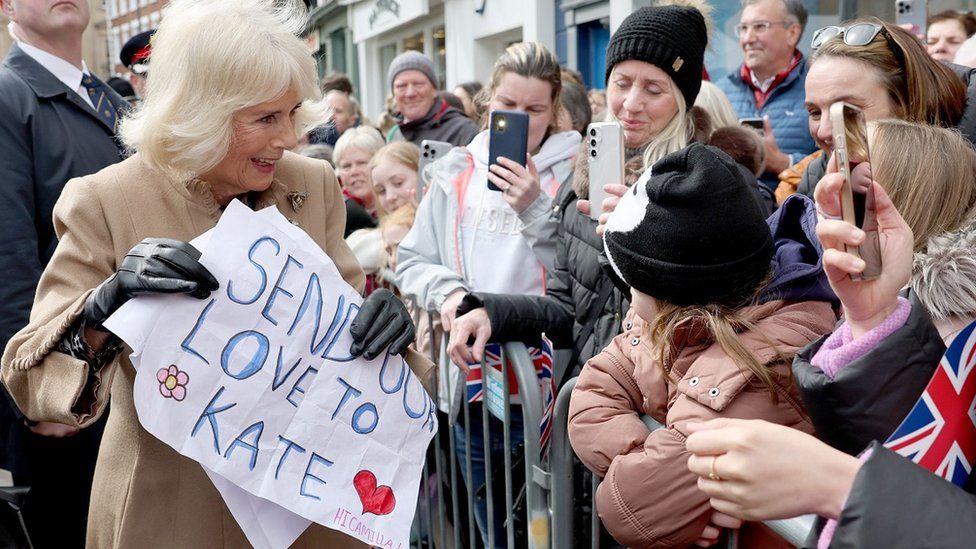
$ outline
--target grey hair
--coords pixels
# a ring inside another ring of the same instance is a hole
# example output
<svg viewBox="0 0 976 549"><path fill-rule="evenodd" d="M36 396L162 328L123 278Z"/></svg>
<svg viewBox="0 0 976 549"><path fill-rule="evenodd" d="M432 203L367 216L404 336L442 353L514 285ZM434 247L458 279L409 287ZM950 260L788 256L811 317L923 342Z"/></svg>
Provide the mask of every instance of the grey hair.
<svg viewBox="0 0 976 549"><path fill-rule="evenodd" d="M971 219L970 223L965 227L956 231L948 232L931 238L925 251L916 253L914 257L911 287L934 320L944 320L953 316L970 316L976 313L976 220Z"/></svg>
<svg viewBox="0 0 976 549"><path fill-rule="evenodd" d="M808 13L804 5L802 0L780 0L784 7L788 17L794 22L800 25L801 29L801 34L805 29L808 19ZM763 0L742 0L741 5L743 8L758 3Z"/></svg>

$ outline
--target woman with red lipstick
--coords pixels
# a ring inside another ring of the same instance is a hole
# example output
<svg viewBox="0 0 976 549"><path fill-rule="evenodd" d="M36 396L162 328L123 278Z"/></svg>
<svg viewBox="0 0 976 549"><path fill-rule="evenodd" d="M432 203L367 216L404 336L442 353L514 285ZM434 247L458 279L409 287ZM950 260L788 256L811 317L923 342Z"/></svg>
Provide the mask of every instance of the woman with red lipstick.
<svg viewBox="0 0 976 549"><path fill-rule="evenodd" d="M224 208L235 198L255 210L272 206L308 234L331 258L345 281L362 291L364 275L342 237L346 216L338 183L328 163L288 153L311 122L322 119L315 64L299 34L305 27L308 17L301 3L266 0L177 0L171 3L154 39L153 64L142 105L122 122L121 135L133 156L96 174L68 181L53 213L59 245L41 278L28 325L11 338L0 365L4 384L28 420L59 423L70 433L91 426L112 405L93 480L87 536L88 547L248 547L249 542L201 465L152 436L138 422L133 393L135 370L117 337L104 329L103 322L128 299L145 293L185 293L203 299L218 289L218 282L199 262L200 253L187 242L216 225ZM370 358L386 351L405 354L415 331L405 307L387 290L367 296L353 325L350 353ZM366 545L336 531L313 523L291 547L362 547ZM414 354L407 358L415 372L428 363ZM382 337L364 333L370 326L385 326Z"/></svg>

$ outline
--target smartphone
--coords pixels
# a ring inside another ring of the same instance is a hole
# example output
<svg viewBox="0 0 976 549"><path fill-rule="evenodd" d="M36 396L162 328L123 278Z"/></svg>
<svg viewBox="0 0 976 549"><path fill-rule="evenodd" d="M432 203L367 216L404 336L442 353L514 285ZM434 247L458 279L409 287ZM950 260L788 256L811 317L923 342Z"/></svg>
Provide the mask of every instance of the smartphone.
<svg viewBox="0 0 976 549"><path fill-rule="evenodd" d="M846 251L864 260L867 265L861 275L852 275L852 280L866 280L880 276L882 267L879 236L874 195L873 191L867 127L863 112L858 108L843 102L837 102L831 105L829 112L832 128L835 155L839 171L844 177L841 199L842 216L845 221L853 224L864 231L866 236L865 241L859 246L848 246Z"/></svg>
<svg viewBox="0 0 976 549"><path fill-rule="evenodd" d="M927 23L928 15L927 0L896 0L895 4L896 24L900 26L904 25L911 26L911 32L916 35L924 37L927 31Z"/></svg>
<svg viewBox="0 0 976 549"><path fill-rule="evenodd" d="M589 124L587 131L587 156L589 172L589 184L590 216L592 220L598 220L601 212L602 201L609 196L602 187L607 184L624 184L625 173L624 164L624 147L622 126L617 122L598 122Z"/></svg>
<svg viewBox="0 0 976 549"><path fill-rule="evenodd" d="M498 157L505 157L525 167L526 161L529 117L525 112L494 110L489 113L489 165L496 165ZM488 188L493 191L502 191L498 187L488 180Z"/></svg>
<svg viewBox="0 0 976 549"><path fill-rule="evenodd" d="M434 161L442 157L453 148L452 144L447 142L432 140L423 140L421 143L421 156L418 165L418 172L417 193L418 199L423 196L425 190L430 182L430 176L427 169Z"/></svg>
<svg viewBox="0 0 976 549"><path fill-rule="evenodd" d="M761 117L751 117L749 118L743 118L739 120L740 125L746 126L754 129L760 132L760 133L764 133L764 119Z"/></svg>

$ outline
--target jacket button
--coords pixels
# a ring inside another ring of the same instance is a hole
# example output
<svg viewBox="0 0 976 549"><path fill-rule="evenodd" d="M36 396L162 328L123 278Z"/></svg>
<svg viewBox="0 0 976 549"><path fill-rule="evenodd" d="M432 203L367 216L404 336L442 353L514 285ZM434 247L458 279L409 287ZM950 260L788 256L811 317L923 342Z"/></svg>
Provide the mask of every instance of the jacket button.
<svg viewBox="0 0 976 549"><path fill-rule="evenodd" d="M718 388L712 388L708 391L708 395L713 398L718 396L720 392Z"/></svg>
<svg viewBox="0 0 976 549"><path fill-rule="evenodd" d="M639 345L640 341L640 337L636 337L631 340L631 344L632 346L636 346Z"/></svg>
<svg viewBox="0 0 976 549"><path fill-rule="evenodd" d="M625 329L628 330L630 330L633 326L633 322L631 321L627 321L625 325Z"/></svg>
<svg viewBox="0 0 976 549"><path fill-rule="evenodd" d="M697 376L690 379L689 378L688 384L693 387L696 386L699 382L699 376L698 378Z"/></svg>

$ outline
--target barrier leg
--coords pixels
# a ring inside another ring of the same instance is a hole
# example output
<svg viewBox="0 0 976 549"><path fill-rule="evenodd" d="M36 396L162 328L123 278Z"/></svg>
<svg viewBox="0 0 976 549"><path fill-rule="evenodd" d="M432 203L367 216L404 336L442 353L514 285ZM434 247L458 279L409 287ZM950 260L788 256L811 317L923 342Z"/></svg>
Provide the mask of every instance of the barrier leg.
<svg viewBox="0 0 976 549"><path fill-rule="evenodd" d="M552 527L552 544L554 548L572 547L574 531L574 469L573 454L568 435L568 420L570 396L576 383L576 377L568 381L560 390L556 398L553 421L550 455Z"/></svg>

